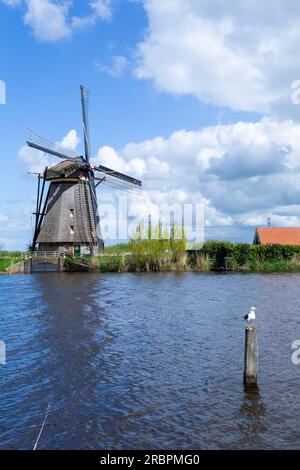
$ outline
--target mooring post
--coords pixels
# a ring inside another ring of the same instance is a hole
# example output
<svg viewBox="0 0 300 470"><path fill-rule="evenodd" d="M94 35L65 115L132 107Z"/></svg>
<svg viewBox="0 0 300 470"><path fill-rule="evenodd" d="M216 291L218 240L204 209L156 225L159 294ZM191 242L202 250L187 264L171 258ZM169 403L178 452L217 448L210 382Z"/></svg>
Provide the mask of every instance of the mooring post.
<svg viewBox="0 0 300 470"><path fill-rule="evenodd" d="M258 345L257 332L256 328L253 324L249 324L245 330L245 345L244 368L244 385L251 387L257 387L258 371Z"/></svg>

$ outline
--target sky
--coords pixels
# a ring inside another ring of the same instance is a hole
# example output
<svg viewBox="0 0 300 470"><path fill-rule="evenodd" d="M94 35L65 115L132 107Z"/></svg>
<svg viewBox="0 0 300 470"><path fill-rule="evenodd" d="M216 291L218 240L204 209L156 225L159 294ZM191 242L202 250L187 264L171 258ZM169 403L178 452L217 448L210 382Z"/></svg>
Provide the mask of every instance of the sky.
<svg viewBox="0 0 300 470"><path fill-rule="evenodd" d="M42 170L46 165L58 163L55 159L26 147L26 130L30 129L45 138L82 153L82 140L79 84L83 83L90 91L90 127L93 161L140 178L144 184L143 196L129 196L140 218L146 217L154 204L203 204L205 208L205 239L215 238L252 243L255 226L265 226L270 216L272 226L296 226L300 224L300 81L299 29L300 5L299 0L274 0L270 2L246 0L0 0L0 157L3 169L0 187L0 246L9 249L24 249L31 239L37 180L27 172ZM99 187L99 202L114 200L115 196ZM4 83L6 92L4 105Z"/></svg>

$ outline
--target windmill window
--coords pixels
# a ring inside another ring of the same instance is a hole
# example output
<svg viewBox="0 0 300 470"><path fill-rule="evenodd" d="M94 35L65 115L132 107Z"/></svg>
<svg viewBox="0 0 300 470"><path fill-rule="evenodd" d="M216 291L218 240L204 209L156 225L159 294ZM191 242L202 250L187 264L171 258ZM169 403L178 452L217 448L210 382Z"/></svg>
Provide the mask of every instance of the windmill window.
<svg viewBox="0 0 300 470"><path fill-rule="evenodd" d="M70 218L74 218L74 209L70 209L69 212L69 216Z"/></svg>
<svg viewBox="0 0 300 470"><path fill-rule="evenodd" d="M70 226L70 234L73 235L74 233L74 226Z"/></svg>

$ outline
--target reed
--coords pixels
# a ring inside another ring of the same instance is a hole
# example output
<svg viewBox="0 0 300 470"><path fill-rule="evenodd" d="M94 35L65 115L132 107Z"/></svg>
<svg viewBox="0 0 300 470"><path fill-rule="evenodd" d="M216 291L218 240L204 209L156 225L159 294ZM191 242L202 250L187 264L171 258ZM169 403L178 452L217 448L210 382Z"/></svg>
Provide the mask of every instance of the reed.
<svg viewBox="0 0 300 470"><path fill-rule="evenodd" d="M90 264L96 270L102 272L142 272L175 271L183 271L188 269L188 263L186 253L186 243L185 238L179 238L180 234L184 234L183 230L173 224L170 235L167 230L162 228L161 224L151 227L151 234L148 226L145 230L145 228L140 223L132 235L129 242L112 246L105 249L104 254L94 257L90 260Z"/></svg>
<svg viewBox="0 0 300 470"><path fill-rule="evenodd" d="M193 265L193 270L201 272L207 272L211 271L211 263L209 258L208 255L200 252L201 253L196 253L196 257L194 267Z"/></svg>
<svg viewBox="0 0 300 470"><path fill-rule="evenodd" d="M184 271L188 269L187 259L185 255L174 259L172 254L166 254L163 256L153 256L149 254L141 254L137 255L135 254L119 255L112 254L108 255L104 255L96 256L88 260L88 262L92 271L105 272L161 272L180 271Z"/></svg>

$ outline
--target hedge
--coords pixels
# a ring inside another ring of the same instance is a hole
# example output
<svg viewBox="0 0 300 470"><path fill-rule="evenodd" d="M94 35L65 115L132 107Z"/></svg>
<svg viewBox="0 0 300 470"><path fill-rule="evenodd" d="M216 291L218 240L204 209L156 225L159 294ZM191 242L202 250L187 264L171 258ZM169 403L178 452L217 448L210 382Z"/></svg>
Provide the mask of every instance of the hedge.
<svg viewBox="0 0 300 470"><path fill-rule="evenodd" d="M233 243L225 241L215 241L213 240L205 242L201 252L208 256L213 269L224 269L230 263L232 269L240 268L248 265L252 267L265 263L269 264L282 262L286 263L290 263L295 260L300 261L300 246L280 245L251 245L244 243Z"/></svg>

